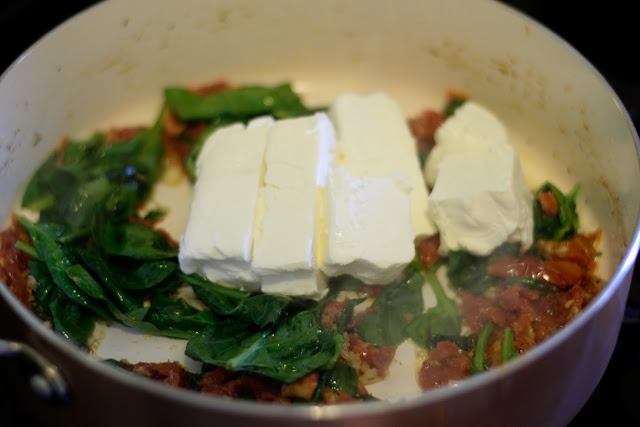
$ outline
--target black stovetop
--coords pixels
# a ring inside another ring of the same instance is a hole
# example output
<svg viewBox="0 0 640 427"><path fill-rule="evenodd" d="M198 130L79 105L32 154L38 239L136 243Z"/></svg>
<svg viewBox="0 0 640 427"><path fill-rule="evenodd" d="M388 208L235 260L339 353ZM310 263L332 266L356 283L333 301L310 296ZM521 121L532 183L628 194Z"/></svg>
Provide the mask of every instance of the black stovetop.
<svg viewBox="0 0 640 427"><path fill-rule="evenodd" d="M631 10L633 3L620 0L611 0L604 5L600 2L556 2L540 0L503 0L508 4L535 18L564 39L586 57L604 76L620 97L636 126L640 130L640 74L631 64L635 43L638 39L635 29L636 16ZM592 396L569 426L576 427L603 423L619 425L640 425L639 391L640 380L640 270L634 275L624 319L614 353L607 370ZM75 13L93 4L96 0L69 0L57 2L44 2L37 0L4 0L0 5L0 39L3 43L0 52L0 72L8 67L15 58L42 35ZM26 409L12 399L11 393L0 388L0 415L4 426L35 426ZM621 47L627 49L627 56L621 52Z"/></svg>

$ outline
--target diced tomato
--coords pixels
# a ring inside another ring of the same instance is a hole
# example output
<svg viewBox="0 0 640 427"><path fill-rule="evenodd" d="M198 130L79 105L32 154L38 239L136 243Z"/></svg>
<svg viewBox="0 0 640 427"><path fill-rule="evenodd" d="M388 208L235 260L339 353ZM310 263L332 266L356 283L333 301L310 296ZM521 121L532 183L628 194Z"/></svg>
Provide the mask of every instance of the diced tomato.
<svg viewBox="0 0 640 427"><path fill-rule="evenodd" d="M422 239L418 244L418 254L420 261L420 263L423 267L428 268L434 265L440 258L438 253L438 249L440 244L440 239L439 235L435 235L430 237Z"/></svg>
<svg viewBox="0 0 640 427"><path fill-rule="evenodd" d="M471 363L471 357L467 352L463 351L454 343L446 341L439 341L435 349L429 351L428 359L424 361L419 373L419 384L422 389L425 390L446 385L451 381L459 380L470 375Z"/></svg>
<svg viewBox="0 0 640 427"><path fill-rule="evenodd" d="M189 388L188 380L193 374L185 370L179 363L175 362L149 363L143 362L132 364L125 362L121 362L123 368L132 372L175 387L184 388Z"/></svg>
<svg viewBox="0 0 640 427"><path fill-rule="evenodd" d="M543 258L550 259L572 261L581 266L585 271L590 273L594 271L598 254L596 247L601 235L601 229L596 232L588 235L577 234L572 239L557 242L548 240L540 240L536 242L536 247Z"/></svg>
<svg viewBox="0 0 640 427"><path fill-rule="evenodd" d="M361 373L367 370L375 369L380 378L385 378L388 372L389 366L393 360L396 351L396 347L388 346L377 346L361 339L353 334L348 334L348 341L346 344L346 352L350 353L360 364L357 370Z"/></svg>
<svg viewBox="0 0 640 427"><path fill-rule="evenodd" d="M18 300L22 302L25 306L30 307L31 303L34 299L31 287L29 285L29 274L27 265L32 257L15 246L17 241L21 241L33 247L30 237L27 232L19 223L16 215L12 215L10 227L0 233L0 280L5 283Z"/></svg>
<svg viewBox="0 0 640 427"><path fill-rule="evenodd" d="M413 135L417 141L417 151L421 154L425 154L429 152L435 143L434 135L437 128L445 121L446 117L440 112L428 110L423 112L419 115L409 120L409 126Z"/></svg>
<svg viewBox="0 0 640 427"><path fill-rule="evenodd" d="M487 272L491 275L504 278L509 277L516 277L531 278L541 280L562 288L569 287L579 283L587 276L587 272L579 265L572 261L562 260L542 260L537 257L529 255L519 257L511 256L501 257L488 266Z"/></svg>
<svg viewBox="0 0 640 427"><path fill-rule="evenodd" d="M542 192L537 195L537 199L540 203L542 211L545 215L550 216L555 216L558 214L559 208L558 202L555 196L550 190L546 192Z"/></svg>
<svg viewBox="0 0 640 427"><path fill-rule="evenodd" d="M321 316L321 323L323 327L330 328L334 327L336 321L344 310L346 305L346 301L332 301L324 305Z"/></svg>

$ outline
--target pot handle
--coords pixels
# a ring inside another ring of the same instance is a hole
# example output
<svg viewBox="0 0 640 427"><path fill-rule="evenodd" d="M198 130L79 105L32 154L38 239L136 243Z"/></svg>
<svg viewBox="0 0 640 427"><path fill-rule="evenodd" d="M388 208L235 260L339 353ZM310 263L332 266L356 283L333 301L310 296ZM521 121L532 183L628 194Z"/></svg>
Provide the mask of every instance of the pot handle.
<svg viewBox="0 0 640 427"><path fill-rule="evenodd" d="M29 379L30 386L34 393L48 403L59 404L63 404L69 402L70 398L67 381L64 378L59 368L51 363L34 349L28 345L22 343L0 339L0 358L5 357L14 357L23 363L19 366L24 367L25 372Z"/></svg>

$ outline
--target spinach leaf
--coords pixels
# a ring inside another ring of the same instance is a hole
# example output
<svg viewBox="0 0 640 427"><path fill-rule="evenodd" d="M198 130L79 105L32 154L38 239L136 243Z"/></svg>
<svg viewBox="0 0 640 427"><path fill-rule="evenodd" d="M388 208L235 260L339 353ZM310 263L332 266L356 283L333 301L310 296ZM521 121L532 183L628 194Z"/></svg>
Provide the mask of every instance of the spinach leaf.
<svg viewBox="0 0 640 427"><path fill-rule="evenodd" d="M33 304L34 313L44 320L49 320L57 332L81 348L87 348L87 342L95 327L95 317L91 311L85 309L69 300L63 293L58 290L49 273L47 266L44 262L31 260L28 266L30 273L37 281L38 285L34 293L35 300Z"/></svg>
<svg viewBox="0 0 640 427"><path fill-rule="evenodd" d="M105 288L110 292L112 299L120 309L126 312L142 307L143 303L142 297L150 294L175 290L180 284L177 274L173 274L178 268L174 260L157 260L141 262L119 258L115 260L83 248L73 247L73 253L101 284ZM144 290L143 294L131 294L131 290L137 291Z"/></svg>
<svg viewBox="0 0 640 427"><path fill-rule="evenodd" d="M191 338L196 336L203 332L205 328L220 321L218 316L209 311L199 311L190 306L184 301L180 299L173 299L161 294L155 296L152 300L146 315L143 321L154 325L164 335L182 338Z"/></svg>
<svg viewBox="0 0 640 427"><path fill-rule="evenodd" d="M300 307L300 305L295 299L285 296L261 294L253 295L246 299L241 303L235 316L246 320L250 320L260 328L263 328L270 324L278 323L284 316Z"/></svg>
<svg viewBox="0 0 640 427"><path fill-rule="evenodd" d="M503 332L502 351L502 362L505 363L512 359L517 357L521 354L515 349L514 342L514 334L512 328L506 327Z"/></svg>
<svg viewBox="0 0 640 427"><path fill-rule="evenodd" d="M369 394L365 395L359 395L358 390L359 378L356 370L348 364L338 361L331 370L321 370L317 386L309 402L312 403L317 403L321 401L325 388L329 388L336 393L344 392L353 397L360 400L375 400L377 399Z"/></svg>
<svg viewBox="0 0 640 427"><path fill-rule="evenodd" d="M445 329L458 330L453 334L442 334L437 332L433 333L430 327L431 323L430 319L439 313L432 311L423 313L414 319L409 325L407 331L410 338L419 346L426 349L431 349L436 347L438 342L443 341L453 342L461 349L465 351L471 350L473 343L473 335L466 336L460 335L460 330L454 326L455 320ZM440 323L436 320L436 327ZM440 313L446 311L446 309L438 312Z"/></svg>
<svg viewBox="0 0 640 427"><path fill-rule="evenodd" d="M74 248L74 254L80 258L85 266L93 272L105 286L112 282L118 289L135 291L148 290L164 284L169 284L169 287L161 286L166 291L174 290L180 283L178 279L173 280L172 276L176 275L179 270L178 262L173 258L144 261L122 257L110 257L91 252L82 248Z"/></svg>
<svg viewBox="0 0 640 427"><path fill-rule="evenodd" d="M520 252L520 243L505 243L499 247L491 254L487 256L479 256L473 255L466 251L450 251L448 258L449 269L448 272L448 277L453 287L459 290L464 290L471 293L477 294L481 293L498 282L499 278L494 277L487 274L487 268L493 261L502 256L511 255L518 255Z"/></svg>
<svg viewBox="0 0 640 427"><path fill-rule="evenodd" d="M69 274L68 269L76 264L68 255L60 244L56 242L47 231L46 226L41 224L32 224L22 216L19 220L29 234L36 250L39 256L46 264L53 280L57 287L73 302L79 305L90 309L104 318L111 318L110 311L115 311L105 309L103 302L105 302L113 307L109 308L115 309L108 300L101 298L105 296L95 289L92 283L88 283L83 280L74 281L72 279L77 271L73 271ZM99 295L97 298L93 295Z"/></svg>
<svg viewBox="0 0 640 427"><path fill-rule="evenodd" d="M453 115L457 109L463 105L468 100L464 97L458 96L455 96L448 100L446 107L445 105L444 113L446 117L449 117Z"/></svg>
<svg viewBox="0 0 640 427"><path fill-rule="evenodd" d="M144 215L143 220L147 221L151 223L154 223L161 220L162 219L167 215L167 213L166 209L158 208L160 209L154 209L149 211Z"/></svg>
<svg viewBox="0 0 640 427"><path fill-rule="evenodd" d="M242 302L246 299L250 297L250 293L239 289L223 286L208 280L196 274L188 274L180 273L181 279L192 286L196 295L213 311L220 315L230 315L237 311Z"/></svg>
<svg viewBox="0 0 640 427"><path fill-rule="evenodd" d="M107 143L103 133L97 133L87 141L71 141L65 146L64 151L53 153L36 172L28 184L22 200L23 207L40 211L40 222L57 223L67 228L66 232L75 237L88 235L97 218L115 221L134 215L141 201L148 195L153 184L162 172L162 157L163 151L161 122L158 118L153 127L136 135L130 141L115 143Z"/></svg>
<svg viewBox="0 0 640 427"><path fill-rule="evenodd" d="M199 360L206 364L227 367L229 360L237 356L260 340L264 334L269 333L269 330L262 332L252 324L238 321L234 319L224 318L220 322L207 326L201 334L189 340L186 347L185 354L195 360Z"/></svg>
<svg viewBox="0 0 640 427"><path fill-rule="evenodd" d="M260 328L264 328L268 325L278 323L280 319L305 307L301 300L285 296L264 294L253 294L241 290L220 285L195 274L189 275L181 274L185 281L191 285L196 295L213 311L220 315L229 316L245 322L251 322Z"/></svg>
<svg viewBox="0 0 640 427"><path fill-rule="evenodd" d="M576 209L576 199L580 187L577 185L565 196L557 187L547 181L536 191L533 203L534 217L534 240L540 239L558 241L566 240L572 237L578 232L579 224L579 218ZM541 203L538 199L538 195L545 192L551 192L558 203L558 211L556 215L548 215L543 212Z"/></svg>
<svg viewBox="0 0 640 427"><path fill-rule="evenodd" d="M92 272L98 279L103 287L108 290L115 305L121 310L128 312L143 307L143 303L142 299L133 296L120 288L120 283L112 277L112 273L108 265L106 265L103 259L97 255L83 248L73 248L73 254L82 262L86 269Z"/></svg>
<svg viewBox="0 0 640 427"><path fill-rule="evenodd" d="M488 343L489 338L494 327L494 324L491 322L487 322L483 327L478 337L474 353L471 364L471 374L476 374L484 371L489 369L485 359L485 354Z"/></svg>
<svg viewBox="0 0 640 427"><path fill-rule="evenodd" d="M86 311L106 319L113 319L144 332L182 338L189 338L215 320L210 313L196 313L178 302L157 301L149 307L144 307L140 299L133 298L120 289L110 280L103 281L104 287L96 281L87 269L74 258L64 246L55 241L45 224L32 224L22 217L19 221L28 231L39 255L46 265L55 287L68 299L70 304L75 304L85 309L80 311L69 309L62 311L55 301L61 300L57 297L49 303L49 310L54 320L56 315L67 315L66 319L72 316L73 322L78 323L78 316ZM73 252L77 253L95 267L98 263L92 262L90 253L77 248ZM169 325L168 317L176 324Z"/></svg>
<svg viewBox="0 0 640 427"><path fill-rule="evenodd" d="M548 283L540 279L529 277L504 277L504 283L508 285L512 284L516 284L532 289L542 291L550 291L551 289Z"/></svg>
<svg viewBox="0 0 640 427"><path fill-rule="evenodd" d="M230 370L249 370L285 382L290 383L317 369L330 369L338 357L344 338L332 329L325 329L320 324L318 313L313 310L305 310L283 320L276 326L260 331L253 324L235 321L230 319L219 325L205 329L203 334L190 340L187 345L186 354L190 357L203 362L225 367Z"/></svg>
<svg viewBox="0 0 640 427"><path fill-rule="evenodd" d="M133 222L114 223L107 221L100 227L101 231L96 241L108 254L144 260L155 260L167 258L177 257L178 253L178 249L171 247L163 235L144 224Z"/></svg>
<svg viewBox="0 0 640 427"><path fill-rule="evenodd" d="M288 383L292 382L317 369L330 369L337 359L345 337L331 329L321 327L318 314L310 310L305 310L285 319L278 325L273 333L263 335L260 341L228 361L228 365L234 370L248 369Z"/></svg>
<svg viewBox="0 0 640 427"><path fill-rule="evenodd" d="M21 201L22 207L37 211L50 207L58 200L64 197L77 182L76 176L79 169L81 170L84 163L83 157L90 155L90 151L104 140L104 134L96 133L89 140L66 144L63 148L64 152L57 151L48 157L31 178L27 185Z"/></svg>
<svg viewBox="0 0 640 427"><path fill-rule="evenodd" d="M408 337L406 329L413 318L423 312L422 287L424 283L424 278L421 271L409 269L409 275L407 279L400 283L387 286L374 302L371 307L373 310L357 324L356 329L359 336L364 340L378 346L397 346Z"/></svg>
<svg viewBox="0 0 640 427"><path fill-rule="evenodd" d="M71 302L62 294L58 292L58 296L52 298L49 306L55 330L60 334L78 346L86 349L88 341L95 327L95 315L89 310Z"/></svg>
<svg viewBox="0 0 640 427"><path fill-rule="evenodd" d="M61 195L55 190L68 189L74 184L74 179L72 174L65 172L60 172L56 163L56 155L51 155L36 172L28 183L22 198L21 204L23 208L39 211L52 206Z"/></svg>
<svg viewBox="0 0 640 427"><path fill-rule="evenodd" d="M342 391L353 397L358 397L358 385L359 379L356 369L345 363L337 362L331 370L327 374L325 382L324 381L325 386L331 388L334 392L338 393Z"/></svg>
<svg viewBox="0 0 640 427"><path fill-rule="evenodd" d="M425 312L424 312L414 318L407 326L406 332L408 336L414 343L423 348L430 348L432 340L430 332L429 315Z"/></svg>
<svg viewBox="0 0 640 427"><path fill-rule="evenodd" d="M49 304L52 298L53 292L56 288L52 278L45 263L40 260L33 259L29 261L28 266L29 273L35 280L37 285L33 292L34 299L31 305L32 311L41 319L47 321L52 321L51 314L49 307Z"/></svg>
<svg viewBox="0 0 640 427"><path fill-rule="evenodd" d="M462 325L462 316L458 309L456 302L452 299L448 297L436 274L437 268L437 263L436 267L428 269L425 273L427 281L431 287L436 297L436 306L429 308L426 312L428 319L430 340L429 340L431 347L434 343L434 337L439 336L460 336Z"/></svg>
<svg viewBox="0 0 640 427"><path fill-rule="evenodd" d="M298 96L293 90L290 84L286 83L272 87L258 86L246 86L204 96L200 96L189 90L179 87L170 87L165 89L164 94L166 105L179 118L184 121L205 120L211 120L218 117L233 117L237 122L261 115L271 115L277 119L295 117L310 114L314 111L305 107Z"/></svg>

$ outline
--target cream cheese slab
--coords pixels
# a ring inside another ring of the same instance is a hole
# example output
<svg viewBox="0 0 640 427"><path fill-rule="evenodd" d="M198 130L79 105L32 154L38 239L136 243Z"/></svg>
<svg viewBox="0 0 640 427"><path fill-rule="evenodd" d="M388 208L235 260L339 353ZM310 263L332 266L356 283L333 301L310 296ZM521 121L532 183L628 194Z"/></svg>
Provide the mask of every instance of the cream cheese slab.
<svg viewBox="0 0 640 427"><path fill-rule="evenodd" d="M435 185L431 193L429 211L440 232L440 252L446 254L450 250L465 250L477 255L487 255L504 242L521 242L526 249L533 243L533 223L532 196L526 183L517 153L511 146L446 155L441 161Z"/></svg>
<svg viewBox="0 0 640 427"><path fill-rule="evenodd" d="M416 152L416 142L411 133L404 115L397 103L385 93L379 92L363 96L351 94L346 94L338 96L328 112L336 128L339 150L338 163L348 169L352 176L395 176L398 184L403 186L410 196L411 222L416 236L427 236L435 234L437 231L428 214L428 191L423 178Z"/></svg>
<svg viewBox="0 0 640 427"><path fill-rule="evenodd" d="M487 108L472 101L467 101L435 131L434 137L436 144L430 152L426 160L424 168L424 177L427 184L432 188L435 184L437 174L440 163L446 155L451 154L472 151L483 151L492 147L503 147L509 145L507 132L504 126L496 116Z"/></svg>
<svg viewBox="0 0 640 427"><path fill-rule="evenodd" d="M262 276L262 292L296 296L318 297L326 287L326 278L319 268L316 254L327 238L318 231L323 203L321 199L326 185L331 154L335 149L335 136L332 124L324 112L311 116L278 121L270 129L265 154L265 170L264 181L260 190L257 211L252 268Z"/></svg>
<svg viewBox="0 0 640 427"><path fill-rule="evenodd" d="M369 284L387 284L398 278L404 268L415 256L414 233L411 221L410 197L396 182L393 176L370 177L366 176L353 177L345 167L339 165L332 174L327 195L327 231L328 237L327 252L323 267L324 271L330 276L349 274Z"/></svg>
<svg viewBox="0 0 640 427"><path fill-rule="evenodd" d="M255 209L263 168L263 159L269 131L274 122L270 117L255 119L245 128L241 123L217 130L206 141L196 163L196 179L186 227L180 242L179 260L181 268L185 273L201 273L210 280L221 284L238 285L253 291L259 289L260 278L251 267Z"/></svg>

